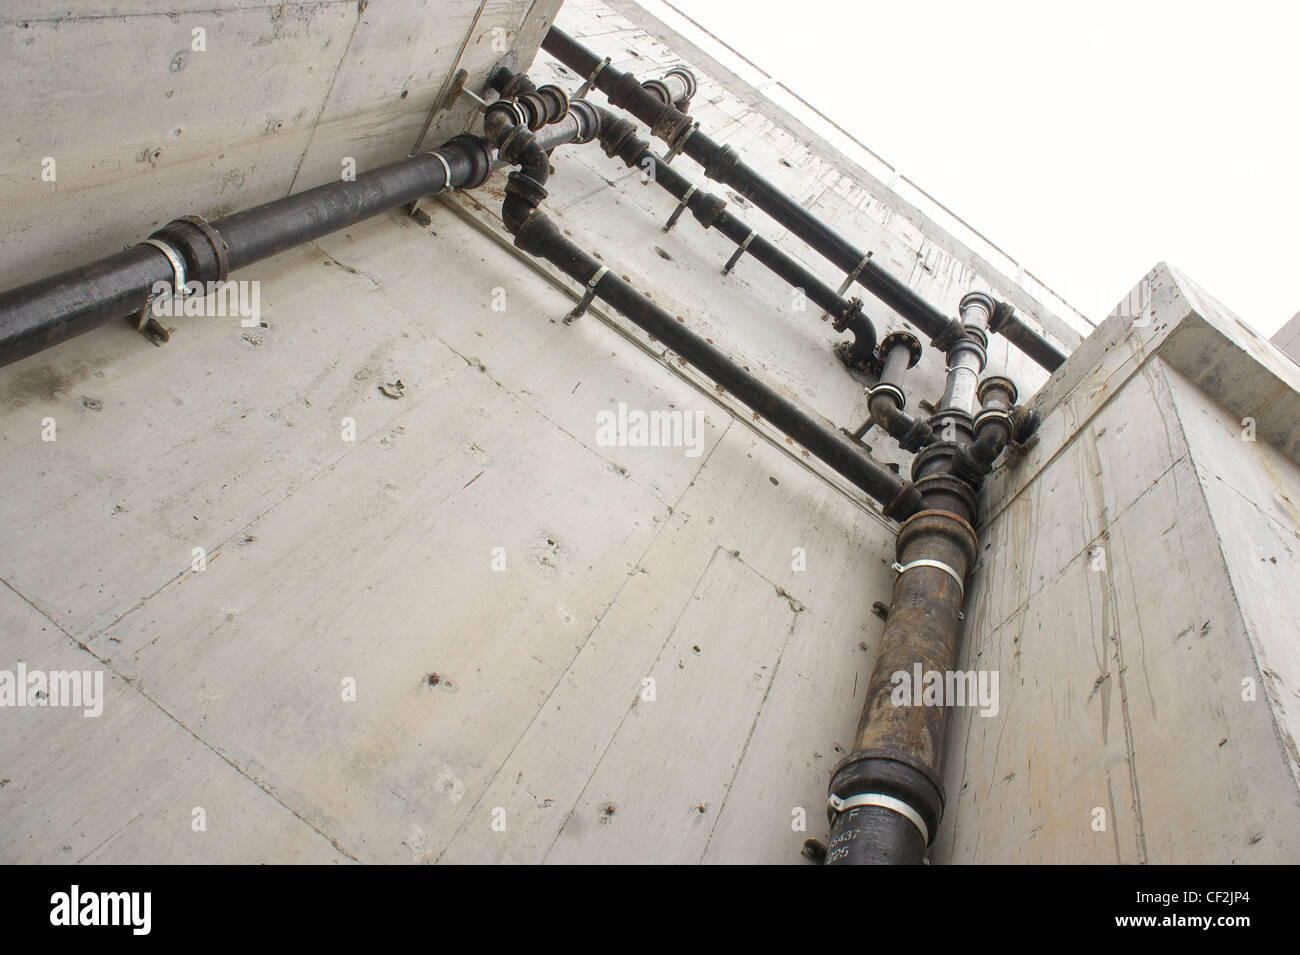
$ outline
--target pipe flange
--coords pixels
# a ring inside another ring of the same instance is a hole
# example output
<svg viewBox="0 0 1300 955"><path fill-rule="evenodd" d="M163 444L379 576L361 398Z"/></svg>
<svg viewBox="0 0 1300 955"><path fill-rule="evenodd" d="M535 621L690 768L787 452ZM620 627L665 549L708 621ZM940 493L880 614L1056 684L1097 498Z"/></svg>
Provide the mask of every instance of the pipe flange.
<svg viewBox="0 0 1300 955"><path fill-rule="evenodd" d="M869 321L862 309L863 302L861 298L854 296L844 301L832 318L832 327L838 332L842 332L849 327L850 322L858 319ZM822 316L824 321L826 316Z"/></svg>
<svg viewBox="0 0 1300 955"><path fill-rule="evenodd" d="M941 781L933 769L910 754L890 749L869 749L856 751L843 758L833 770L828 791L828 820L833 823L839 812L831 796L843 807L860 796L883 795L903 802L923 820L927 837L935 834L944 813L945 799Z"/></svg>
<svg viewBox="0 0 1300 955"><path fill-rule="evenodd" d="M213 226L203 217L196 215L191 215L183 217L175 221L187 223L195 227L206 241L214 256L216 264L216 273L210 276L213 281L224 282L229 274L229 251L227 242ZM201 266L198 270L201 275L204 271Z"/></svg>
<svg viewBox="0 0 1300 955"><path fill-rule="evenodd" d="M922 355L922 347L920 341L912 334L903 330L899 330L887 334L881 341L878 347L878 356L882 362L893 345L904 344L908 346L910 354L908 368L912 368L916 366Z"/></svg>
<svg viewBox="0 0 1300 955"><path fill-rule="evenodd" d="M619 156L625 142L631 137L635 138L636 127L633 122L620 117L607 127L602 125L599 137L602 148L606 155L612 158ZM634 165L634 161L628 165Z"/></svg>
<svg viewBox="0 0 1300 955"><path fill-rule="evenodd" d="M149 237L164 242L183 257L189 279L223 282L229 275L229 255L227 243L215 228L202 217L195 215L172 220Z"/></svg>
<svg viewBox="0 0 1300 955"><path fill-rule="evenodd" d="M1014 382L1008 377L997 375L990 375L982 379L977 388L977 398L982 405L987 403L988 396L991 391L1000 389L1007 394L1007 403L1008 407L1015 404L1018 396L1018 389Z"/></svg>
<svg viewBox="0 0 1300 955"><path fill-rule="evenodd" d="M950 498L965 510L966 514L975 515L978 505L978 499L975 491L970 483L951 473L930 474L915 480L915 486L921 498L932 500L937 496ZM936 513L946 513L955 519L961 519L957 514L944 511Z"/></svg>
<svg viewBox="0 0 1300 955"><path fill-rule="evenodd" d="M527 115L526 123L529 129L534 132L542 128L547 122L547 112L548 104L536 91L529 91L520 94L516 100L516 104L523 108Z"/></svg>
<svg viewBox="0 0 1300 955"><path fill-rule="evenodd" d="M544 186L536 180L516 170L508 176L505 190L507 194L517 196L522 199L532 208L536 208L544 201L548 194Z"/></svg>
<svg viewBox="0 0 1300 955"><path fill-rule="evenodd" d="M982 292L969 292L960 299L958 308L959 314L965 312L968 307L980 307L985 311L985 324L992 320L996 304L990 295Z"/></svg>
<svg viewBox="0 0 1300 955"><path fill-rule="evenodd" d="M978 344L981 350L987 349L988 336L984 328L974 324L967 324L963 326L964 336L973 340Z"/></svg>
<svg viewBox="0 0 1300 955"><path fill-rule="evenodd" d="M926 509L917 512L905 521L900 527L896 543L896 554L900 562L915 537L922 534L940 536L955 544L966 559L967 567L973 566L978 554L978 535L968 521L950 511L935 509ZM974 493L969 486L961 482L973 499ZM953 568L946 568L955 578L960 580Z"/></svg>
<svg viewBox="0 0 1300 955"><path fill-rule="evenodd" d="M567 116L570 106L570 101L567 93L560 86L553 84L546 84L538 88L537 95L549 104L547 123L555 123Z"/></svg>
<svg viewBox="0 0 1300 955"><path fill-rule="evenodd" d="M692 71L684 67L675 67L667 71L664 78L675 75L682 77L686 89L686 93L682 100L690 101L696 93L698 88L697 81Z"/></svg>
<svg viewBox="0 0 1300 955"><path fill-rule="evenodd" d="M867 375L878 376L881 370L879 362L870 349L865 349L865 354L860 350L856 348L857 342L840 341L834 346L833 350L837 358L848 368Z"/></svg>
<svg viewBox="0 0 1300 955"><path fill-rule="evenodd" d="M994 408L982 409L974 418L974 427L977 433L981 431L984 423L990 421L999 420L1003 421L1007 424L1009 431L1013 429L1011 416L1007 411Z"/></svg>
<svg viewBox="0 0 1300 955"><path fill-rule="evenodd" d="M535 88L531 80L525 72L511 72L511 76L498 88L503 98L514 99L527 92L532 92Z"/></svg>

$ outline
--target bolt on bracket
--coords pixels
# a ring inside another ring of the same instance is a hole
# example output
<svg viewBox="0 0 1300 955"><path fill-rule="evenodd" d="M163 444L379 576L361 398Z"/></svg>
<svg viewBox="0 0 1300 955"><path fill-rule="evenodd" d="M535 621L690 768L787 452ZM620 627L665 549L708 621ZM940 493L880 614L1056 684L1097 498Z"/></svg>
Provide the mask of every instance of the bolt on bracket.
<svg viewBox="0 0 1300 955"><path fill-rule="evenodd" d="M753 238L757 235L756 231L751 231L749 234L737 248L735 252L726 263L722 270L723 275L729 274L748 248Z"/></svg>
<svg viewBox="0 0 1300 955"><path fill-rule="evenodd" d="M608 271L608 266L601 266L587 283L585 291L578 303L566 316L564 320L566 325L572 324L575 320L583 315L595 297L596 286Z"/></svg>
<svg viewBox="0 0 1300 955"><path fill-rule="evenodd" d="M692 184L682 196L673 212L663 227L663 231L667 232L671 230L686 209L691 196L696 192L697 186Z"/></svg>

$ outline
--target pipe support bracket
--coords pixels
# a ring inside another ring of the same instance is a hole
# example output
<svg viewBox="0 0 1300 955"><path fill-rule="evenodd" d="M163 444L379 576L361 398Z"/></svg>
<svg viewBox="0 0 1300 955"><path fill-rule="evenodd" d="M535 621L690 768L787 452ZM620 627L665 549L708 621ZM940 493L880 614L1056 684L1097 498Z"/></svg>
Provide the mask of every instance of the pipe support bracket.
<svg viewBox="0 0 1300 955"><path fill-rule="evenodd" d="M906 802L883 793L864 793L842 798L831 792L828 798L828 806L834 815L857 807L875 806L886 808L906 818L915 825L921 834L925 845L929 845L930 837L928 828L921 815Z"/></svg>

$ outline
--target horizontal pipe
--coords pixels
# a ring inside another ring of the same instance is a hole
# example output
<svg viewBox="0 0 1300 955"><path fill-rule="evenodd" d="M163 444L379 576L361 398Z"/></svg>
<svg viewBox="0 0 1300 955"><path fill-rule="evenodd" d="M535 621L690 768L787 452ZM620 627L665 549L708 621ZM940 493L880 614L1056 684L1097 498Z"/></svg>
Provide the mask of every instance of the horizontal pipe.
<svg viewBox="0 0 1300 955"><path fill-rule="evenodd" d="M743 162L735 151L716 142L692 126L690 118L652 92L643 88L634 76L606 66L596 74L595 86L607 95L611 104L627 110L651 129L652 134L673 145L702 166L707 176L734 188L846 274L857 268L866 255ZM856 281L933 340L950 331L953 321L897 278L869 259L859 272ZM581 76L588 76L603 61L559 28L552 26L543 41L542 48ZM1006 322L1010 340L1035 362L1052 372L1065 357L1022 321Z"/></svg>
<svg viewBox="0 0 1300 955"><path fill-rule="evenodd" d="M1004 304L1000 310L1002 318L995 317L989 326L991 331L1002 336L1033 361L1049 371L1055 371L1066 359L1067 355L1038 334L1011 310L1011 306Z"/></svg>
<svg viewBox="0 0 1300 955"><path fill-rule="evenodd" d="M0 365L7 364L43 350L114 319L136 312L144 307L156 282L173 282L173 268L165 254L155 246L140 244L90 264L30 283L0 295Z"/></svg>
<svg viewBox="0 0 1300 955"><path fill-rule="evenodd" d="M355 180L333 182L198 226L194 220L178 220L154 234L176 249L184 263L186 282L224 281L230 272L445 188L479 185L488 172L487 159L477 139L459 136L438 149L358 175ZM11 363L106 323L140 311L148 305L157 283L174 284L175 273L168 255L155 245L143 243L105 258L0 294L0 365Z"/></svg>
<svg viewBox="0 0 1300 955"><path fill-rule="evenodd" d="M232 271L433 193L482 181L476 160L460 149L443 149L396 162L358 176L355 181L334 182L216 220L211 224L227 242ZM449 182L446 169L435 153L442 155L451 171Z"/></svg>

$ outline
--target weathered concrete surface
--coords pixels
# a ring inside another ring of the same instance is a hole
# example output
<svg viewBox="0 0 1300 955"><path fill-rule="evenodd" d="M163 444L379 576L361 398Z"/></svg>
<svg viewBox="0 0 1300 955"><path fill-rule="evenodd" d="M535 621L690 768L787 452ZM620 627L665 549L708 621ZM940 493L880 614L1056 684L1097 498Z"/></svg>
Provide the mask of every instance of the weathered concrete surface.
<svg viewBox="0 0 1300 955"><path fill-rule="evenodd" d="M1276 347L1298 363L1300 363L1300 312L1291 318L1270 340Z"/></svg>
<svg viewBox="0 0 1300 955"><path fill-rule="evenodd" d="M574 283L518 256L498 221L504 175L477 191L429 203L430 228L393 213L261 263L234 278L261 281L264 327L244 329L232 318L178 319L171 344L156 350L120 322L0 371L0 667L102 669L108 694L102 717L52 709L0 710L0 858L6 861L363 862L715 861L796 862L803 839L825 835L825 782L851 737L882 625L870 605L890 598L893 529L866 500L625 322L597 307L567 327ZM1034 778L1056 858L1113 859L1076 831L1070 785L1122 817L1154 756L1118 709L1119 668L1087 699L1111 652L1090 613L1131 614L1150 599L1136 584L1069 591L1067 569L1099 534L1112 534L1112 568L1165 560L1159 532L1178 518L1183 574L1207 574L1207 613L1174 591L1164 611L1190 626L1154 676L1160 720L1183 709L1198 737L1226 728L1208 798L1225 800L1245 764L1252 798L1224 831L1232 844L1268 805L1283 814L1294 800L1253 711L1168 702L1181 653L1222 668L1223 687L1261 655L1245 619L1271 612L1267 593L1202 639L1200 625L1229 603L1234 561L1196 546L1220 511L1176 509L1207 475L1176 424L1165 429L1134 392L1122 398L1139 456L1118 420L1092 450L1129 477L1084 484L1040 455L1056 441L1089 449L1050 414L1043 441L1020 468L1000 476L1005 561L973 597L1000 640L1070 619L1068 660L1055 644L1035 643L1027 686L1077 680L1055 723L1013 724L969 765L982 794L1017 746L1036 766L1054 752L1041 727L1058 724L1077 761ZM194 154L172 169L96 166L167 115L142 94L133 109L99 91L80 134L75 94L63 106L59 189L81 180L99 211L73 228L64 214L78 202L63 191L6 220L3 260L25 279L51 255L75 262L142 237L154 224L195 210L196 187L232 169L248 174L220 199L235 209L331 178L342 150L382 162L409 150L477 5L406 6L409 16L330 2L289 9L278 37L265 4L236 2L207 33L240 48L259 102L309 109L292 140L247 126L249 111L204 87ZM547 205L566 230L702 333L841 426L865 416L862 388L830 355L837 336L752 260L720 276L732 245L689 219L662 233L673 200L591 146L558 149ZM830 165L778 119L733 96L702 67L696 116L938 304L950 309L977 280L969 261ZM593 1L565 6L560 23L646 76L677 62L651 33ZM702 415L699 451L600 445L596 414L619 405ZM988 820L958 797L954 786L943 858L1003 859L1023 792L1007 787L1009 812ZM43 29L111 45L121 21L155 25L138 5L73 4L71 23L6 24L3 43ZM496 59L490 25L522 23L525 49L554 5L488 3L462 63L478 76ZM1046 377L995 338L989 361L1032 393ZM917 399L941 393L943 357L927 351L908 388ZM835 286L841 277L750 208L741 211ZM533 74L573 89L578 81L541 56ZM1083 730L1076 708L1105 699L1101 729ZM1291 681L1284 642L1273 642L1268 669ZM1272 820L1260 816L1265 839L1247 852L1278 853ZM1023 715L1022 702L1006 676L1003 716ZM1060 476L1060 493L1025 478L1032 468ZM871 441L881 460L907 464L887 440ZM881 334L902 321L879 308ZM57 422L57 441L41 440L46 418ZM1164 839L1148 811L1145 839ZM6 128L40 129L19 113ZM378 389L401 378L400 400ZM1073 512L1046 506L1069 493ZM454 116L430 140L459 131Z"/></svg>
<svg viewBox="0 0 1300 955"><path fill-rule="evenodd" d="M1002 708L994 718L958 710L946 774L951 803L932 855L944 862L1294 862L1300 859L1300 762L1297 758L1300 596L1293 587L1300 570L1300 473L1295 458L1295 404L1300 371L1175 270L1155 268L1034 399L1045 417L1038 442L1020 461L997 472L987 486L982 558L968 603L963 668L999 670Z"/></svg>
<svg viewBox="0 0 1300 955"><path fill-rule="evenodd" d="M242 0L213 9L212 3L80 0L52 5L36 0L0 4L0 81L7 92L0 104L0 206L7 213L0 234L0 287L8 288L117 251L178 216L193 214L214 218L339 178L345 156L361 171L407 156L454 67L467 69L471 88L481 88L506 47L530 61L561 0L387 0L381 3L335 0L295 3ZM426 142L438 144L464 129L474 110L465 99L437 116ZM54 160L54 181L44 179L47 158Z"/></svg>

